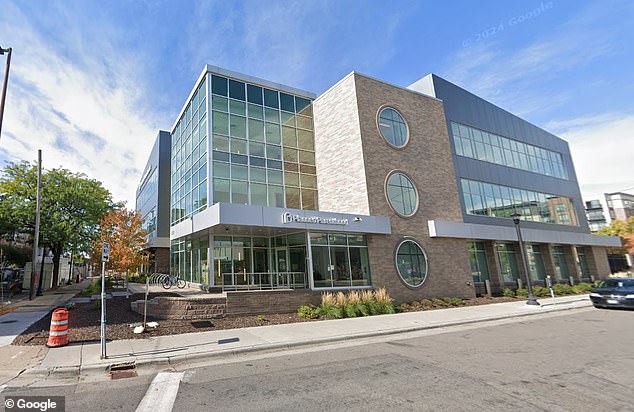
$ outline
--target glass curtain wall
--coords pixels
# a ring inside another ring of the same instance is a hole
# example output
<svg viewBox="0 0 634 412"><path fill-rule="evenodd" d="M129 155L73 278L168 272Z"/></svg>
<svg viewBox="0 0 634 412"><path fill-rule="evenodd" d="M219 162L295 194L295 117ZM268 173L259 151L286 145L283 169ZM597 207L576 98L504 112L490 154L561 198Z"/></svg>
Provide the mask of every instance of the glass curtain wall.
<svg viewBox="0 0 634 412"><path fill-rule="evenodd" d="M521 214L520 219L527 221L572 225L578 225L576 215L571 199L564 197L482 182L466 179L461 179L461 190L467 214L506 218L510 218L512 214L516 212Z"/></svg>
<svg viewBox="0 0 634 412"><path fill-rule="evenodd" d="M519 270L517 253L513 244L505 243L497 243L496 247L500 264L500 272L505 283L515 283L519 277Z"/></svg>
<svg viewBox="0 0 634 412"><path fill-rule="evenodd" d="M315 288L335 288L371 286L369 259L367 247L367 240L365 235L357 235L330 233L310 233L311 250L313 269L313 280Z"/></svg>
<svg viewBox="0 0 634 412"><path fill-rule="evenodd" d="M304 98L219 76L212 75L212 111L211 115L213 160L213 202L235 203L314 210L318 208L314 145L312 102Z"/></svg>
<svg viewBox="0 0 634 412"><path fill-rule="evenodd" d="M471 127L451 122L451 130L455 146L456 154L475 159L524 170L548 176L552 176L564 179L568 178L561 153L556 152L524 143Z"/></svg>
<svg viewBox="0 0 634 412"><path fill-rule="evenodd" d="M486 257L485 248L484 242L478 241L470 241L468 244L469 257L471 269L472 277L474 282L484 282L485 280L489 280L489 271Z"/></svg>
<svg viewBox="0 0 634 412"><path fill-rule="evenodd" d="M207 149L207 118L206 81L203 80L191 99L171 135L171 224L174 225L207 206L207 165L206 161Z"/></svg>

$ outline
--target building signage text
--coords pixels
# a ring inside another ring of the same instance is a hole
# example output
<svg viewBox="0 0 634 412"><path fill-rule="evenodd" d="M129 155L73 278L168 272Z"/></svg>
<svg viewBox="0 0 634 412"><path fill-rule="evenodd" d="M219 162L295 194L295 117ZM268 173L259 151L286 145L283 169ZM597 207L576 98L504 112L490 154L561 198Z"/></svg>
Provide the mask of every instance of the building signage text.
<svg viewBox="0 0 634 412"><path fill-rule="evenodd" d="M285 224L290 223L322 224L327 225L348 225L348 219L344 218L343 219L334 217L332 218L329 217L327 218L319 216L303 216L296 214L292 214L289 212L285 212L282 217Z"/></svg>

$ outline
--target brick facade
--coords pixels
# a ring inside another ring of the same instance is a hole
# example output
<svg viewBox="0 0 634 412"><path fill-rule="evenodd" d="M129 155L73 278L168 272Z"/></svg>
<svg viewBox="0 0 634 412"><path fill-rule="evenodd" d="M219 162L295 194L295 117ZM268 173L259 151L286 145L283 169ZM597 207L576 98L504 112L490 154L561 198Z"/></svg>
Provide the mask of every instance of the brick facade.
<svg viewBox="0 0 634 412"><path fill-rule="evenodd" d="M319 174L329 174L319 165L326 164L335 174L346 176L333 191L323 190L321 184L333 184L326 179L319 180L320 205L331 205L341 211L351 213L367 213L390 218L392 234L388 236L369 236L368 242L373 283L374 287L385 287L397 303L406 302L431 297L456 296L468 298L475 295L470 273L466 241L462 239L434 238L429 237L427 220L442 219L461 222L462 217L442 103L436 99L353 73L314 101L317 150L336 142L332 146L349 147L352 152L324 156L318 165ZM395 264L396 247L405 239L413 239L422 246L428 258L429 273L423 287L409 288L399 277ZM410 218L402 218L392 210L386 199L385 184L387 176L395 170L405 173L416 185L419 197L418 211ZM377 123L378 112L384 106L393 107L401 113L409 127L409 142L403 149L397 149L389 145L380 134ZM333 126L333 119L340 117L341 130ZM351 178L363 170L365 179ZM369 210L361 209L366 196ZM346 146L345 139L354 141Z"/></svg>
<svg viewBox="0 0 634 412"><path fill-rule="evenodd" d="M227 315L258 314L287 313L296 312L300 306L308 304L319 305L321 298L321 293L303 290L266 290L264 291L245 291L227 292Z"/></svg>

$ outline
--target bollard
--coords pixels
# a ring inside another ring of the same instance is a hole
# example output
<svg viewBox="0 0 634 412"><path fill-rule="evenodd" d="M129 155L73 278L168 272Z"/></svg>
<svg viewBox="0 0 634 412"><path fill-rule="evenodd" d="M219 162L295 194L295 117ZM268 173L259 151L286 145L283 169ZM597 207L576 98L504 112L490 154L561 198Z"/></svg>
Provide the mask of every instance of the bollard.
<svg viewBox="0 0 634 412"><path fill-rule="evenodd" d="M64 346L68 344L68 310L64 308L59 308L54 311L52 315L50 327L49 338L47 344L48 347L57 347Z"/></svg>

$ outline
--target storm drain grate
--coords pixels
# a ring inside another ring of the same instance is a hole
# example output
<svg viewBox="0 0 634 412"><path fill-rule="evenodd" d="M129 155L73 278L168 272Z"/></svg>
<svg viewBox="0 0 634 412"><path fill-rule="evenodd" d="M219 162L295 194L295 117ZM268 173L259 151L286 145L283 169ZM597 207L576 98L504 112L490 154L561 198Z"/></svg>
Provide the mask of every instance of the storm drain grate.
<svg viewBox="0 0 634 412"><path fill-rule="evenodd" d="M108 366L108 373L111 380L115 380L134 377L138 376L136 369L136 366L134 362L127 362L125 363L115 364Z"/></svg>
<svg viewBox="0 0 634 412"><path fill-rule="evenodd" d="M214 326L212 322L207 320L202 320L204 321L192 321L191 324L194 328L205 328L212 327Z"/></svg>

